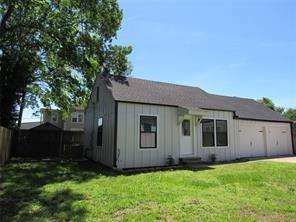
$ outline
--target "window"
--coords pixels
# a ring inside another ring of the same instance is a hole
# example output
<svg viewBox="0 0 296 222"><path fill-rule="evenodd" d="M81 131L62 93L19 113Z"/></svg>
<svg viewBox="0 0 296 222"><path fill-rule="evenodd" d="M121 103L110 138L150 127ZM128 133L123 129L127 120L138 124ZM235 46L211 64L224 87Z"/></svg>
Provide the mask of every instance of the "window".
<svg viewBox="0 0 296 222"><path fill-rule="evenodd" d="M219 120L207 119L203 119L202 122L202 146L205 147L225 146L228 146L228 135L227 124L227 120Z"/></svg>
<svg viewBox="0 0 296 222"><path fill-rule="evenodd" d="M227 121L225 120L216 120L216 142L217 146L227 146L228 144L227 127Z"/></svg>
<svg viewBox="0 0 296 222"><path fill-rule="evenodd" d="M83 120L84 114L80 112L75 112L71 114L71 122L74 123L83 123Z"/></svg>
<svg viewBox="0 0 296 222"><path fill-rule="evenodd" d="M202 142L204 147L209 147L214 146L214 120L208 119L203 119L202 122Z"/></svg>
<svg viewBox="0 0 296 222"><path fill-rule="evenodd" d="M101 117L98 118L98 122L97 137L97 146L102 146L103 138L103 118Z"/></svg>
<svg viewBox="0 0 296 222"><path fill-rule="evenodd" d="M190 120L183 120L182 124L182 128L183 136L190 136L191 132L190 131Z"/></svg>
<svg viewBox="0 0 296 222"><path fill-rule="evenodd" d="M151 148L157 148L157 117L155 116L140 116L140 148L144 149Z"/></svg>
<svg viewBox="0 0 296 222"><path fill-rule="evenodd" d="M99 87L97 87L97 88L96 92L97 90L96 95L96 101L99 102Z"/></svg>
<svg viewBox="0 0 296 222"><path fill-rule="evenodd" d="M58 122L58 114L57 113L53 113L52 112L51 117L52 122Z"/></svg>

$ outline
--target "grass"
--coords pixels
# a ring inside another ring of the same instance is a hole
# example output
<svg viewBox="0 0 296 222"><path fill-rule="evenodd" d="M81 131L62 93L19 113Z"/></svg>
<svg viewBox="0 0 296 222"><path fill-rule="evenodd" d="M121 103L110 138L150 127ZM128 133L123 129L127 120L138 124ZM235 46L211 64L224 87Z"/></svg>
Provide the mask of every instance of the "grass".
<svg viewBox="0 0 296 222"><path fill-rule="evenodd" d="M191 170L175 170L130 174L120 174L90 162L52 162L24 161L12 161L1 168L0 207L0 221L93 221L229 221L296 221L296 164L290 163L259 162L252 162L220 165L212 166L206 170L195 171Z"/></svg>

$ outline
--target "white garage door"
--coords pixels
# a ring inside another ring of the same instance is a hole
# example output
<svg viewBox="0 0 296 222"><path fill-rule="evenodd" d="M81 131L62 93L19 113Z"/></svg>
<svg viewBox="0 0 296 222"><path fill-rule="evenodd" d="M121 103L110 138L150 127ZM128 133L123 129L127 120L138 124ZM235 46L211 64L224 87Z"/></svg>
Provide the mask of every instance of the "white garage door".
<svg viewBox="0 0 296 222"><path fill-rule="evenodd" d="M239 157L248 157L265 156L266 154L264 130L263 126L259 126L250 124L243 124L240 126L239 135L240 146L239 153Z"/></svg>
<svg viewBox="0 0 296 222"><path fill-rule="evenodd" d="M267 126L268 138L268 154L269 156L282 155L291 154L291 149L289 146L289 139L290 137L288 136L289 132L288 128L284 126L269 126L268 128Z"/></svg>

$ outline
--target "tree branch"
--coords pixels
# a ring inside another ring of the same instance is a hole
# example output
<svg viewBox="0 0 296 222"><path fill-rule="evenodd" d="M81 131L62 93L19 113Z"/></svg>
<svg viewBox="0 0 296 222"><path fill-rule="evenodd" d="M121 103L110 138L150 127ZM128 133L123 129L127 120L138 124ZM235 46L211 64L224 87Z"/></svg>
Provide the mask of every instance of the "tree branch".
<svg viewBox="0 0 296 222"><path fill-rule="evenodd" d="M0 24L0 35L2 35L6 29L6 23L7 21L11 15L13 11L14 7L10 1L7 9L7 10L3 16Z"/></svg>

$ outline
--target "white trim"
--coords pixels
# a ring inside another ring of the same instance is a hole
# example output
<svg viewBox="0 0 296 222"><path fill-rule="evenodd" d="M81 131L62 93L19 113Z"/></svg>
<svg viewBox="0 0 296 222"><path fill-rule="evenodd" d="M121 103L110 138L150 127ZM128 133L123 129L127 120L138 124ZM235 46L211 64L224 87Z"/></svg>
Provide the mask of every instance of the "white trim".
<svg viewBox="0 0 296 222"><path fill-rule="evenodd" d="M159 115L157 114L150 114L140 113L142 114L138 114L138 119L137 126L138 124L137 131L137 142L138 140L137 146L138 150L143 151L150 151L159 150ZM156 148L140 148L140 117L142 116L149 116L156 117L157 121L156 138L157 136L156 141Z"/></svg>
<svg viewBox="0 0 296 222"><path fill-rule="evenodd" d="M203 142L202 129L202 122L200 125L200 131L201 149L228 149L230 148L229 144L230 140L229 135L229 120L226 118L207 117L205 117L201 119L207 119L214 120L214 146L203 146ZM217 146L216 143L216 120L225 120L227 123L227 146Z"/></svg>

